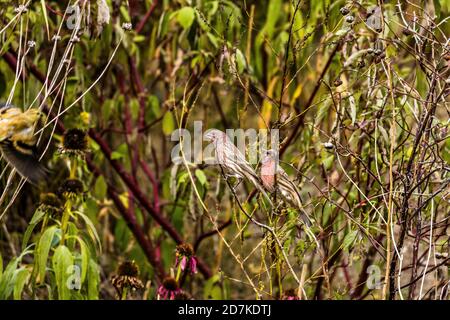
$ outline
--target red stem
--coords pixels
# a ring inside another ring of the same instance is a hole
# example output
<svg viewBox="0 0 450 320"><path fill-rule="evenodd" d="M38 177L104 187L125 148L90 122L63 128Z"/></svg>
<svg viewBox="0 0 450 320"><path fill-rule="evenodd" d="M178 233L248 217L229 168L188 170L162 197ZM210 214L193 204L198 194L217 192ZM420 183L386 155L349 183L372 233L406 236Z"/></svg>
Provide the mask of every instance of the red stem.
<svg viewBox="0 0 450 320"><path fill-rule="evenodd" d="M154 204L153 204L155 211L159 212L160 214L160 205L158 189L158 183L153 173L145 162L141 160L140 164L144 172L149 179L152 184L153 193L154 199Z"/></svg>
<svg viewBox="0 0 450 320"><path fill-rule="evenodd" d="M162 215L155 211L153 207L132 177L118 161L111 159L111 150L107 144L100 136L97 132L92 129L90 129L88 133L91 138L99 145L103 153L122 180L132 192L134 196L152 217L172 238L177 244L184 243L183 239L170 222ZM208 266L200 259L198 261L198 266L201 273L207 278L211 277L211 272Z"/></svg>
<svg viewBox="0 0 450 320"><path fill-rule="evenodd" d="M116 171L128 188L145 209L153 218L169 235L177 244L183 243L184 241L170 222L155 210L137 184L133 180L129 173L125 169L118 161L111 159L111 150L106 142L93 128L88 131L89 136L99 145L102 152L109 161L114 169ZM2 56L12 69L15 70L17 64L17 60L14 53L7 52ZM198 258L198 266L200 271L204 276L206 278L210 278L212 275L211 271L204 261ZM28 67L33 75L41 82L45 83L45 76L38 70L34 64L29 64ZM64 132L64 126L58 119L58 129ZM87 159L87 163L90 168L94 168L95 167L92 162ZM144 243L140 243L141 246L149 247ZM125 220L128 216L124 216Z"/></svg>
<svg viewBox="0 0 450 320"><path fill-rule="evenodd" d="M137 26L136 29L136 33L140 34L142 30L150 17L152 13L156 7L158 1L157 0L153 0L153 2L151 6L143 18Z"/></svg>

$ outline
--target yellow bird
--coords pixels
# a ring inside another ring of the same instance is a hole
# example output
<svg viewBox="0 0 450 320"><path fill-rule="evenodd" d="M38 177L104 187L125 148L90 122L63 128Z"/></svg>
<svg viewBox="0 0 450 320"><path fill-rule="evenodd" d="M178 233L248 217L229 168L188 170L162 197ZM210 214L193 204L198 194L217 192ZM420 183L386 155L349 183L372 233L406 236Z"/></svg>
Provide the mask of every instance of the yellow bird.
<svg viewBox="0 0 450 320"><path fill-rule="evenodd" d="M36 137L34 134L35 126L42 117L42 113L35 109L29 109L23 112L20 109L9 104L0 103L0 151L4 158L20 175L31 183L36 184L46 176L46 170L42 164L38 160L36 145Z"/></svg>

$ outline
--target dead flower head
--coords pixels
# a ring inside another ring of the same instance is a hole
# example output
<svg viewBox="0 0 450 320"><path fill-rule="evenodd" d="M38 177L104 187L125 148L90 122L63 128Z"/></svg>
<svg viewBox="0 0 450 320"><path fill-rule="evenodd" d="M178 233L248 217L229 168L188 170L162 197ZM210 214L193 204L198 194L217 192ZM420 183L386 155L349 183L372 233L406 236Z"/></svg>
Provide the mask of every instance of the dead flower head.
<svg viewBox="0 0 450 320"><path fill-rule="evenodd" d="M143 283L138 277L139 273L139 269L135 261L125 261L119 265L116 276L115 274L111 279L111 282L120 296L122 296L123 289L126 288L134 290L143 288Z"/></svg>

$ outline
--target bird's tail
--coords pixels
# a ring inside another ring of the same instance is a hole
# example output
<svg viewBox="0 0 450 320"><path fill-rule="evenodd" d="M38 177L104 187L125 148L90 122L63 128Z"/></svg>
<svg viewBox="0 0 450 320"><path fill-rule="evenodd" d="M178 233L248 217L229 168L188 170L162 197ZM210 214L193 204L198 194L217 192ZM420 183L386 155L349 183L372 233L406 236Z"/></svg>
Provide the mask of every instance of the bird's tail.
<svg viewBox="0 0 450 320"><path fill-rule="evenodd" d="M312 224L312 222L305 210L301 207L299 208L300 212L300 217L307 227L310 227Z"/></svg>
<svg viewBox="0 0 450 320"><path fill-rule="evenodd" d="M280 179L279 183L288 191L291 196L291 201L298 207L299 211L300 217L305 224L305 225L309 227L312 225L312 221L307 213L303 208L302 201L300 195L300 193L298 189L292 181L285 179Z"/></svg>
<svg viewBox="0 0 450 320"><path fill-rule="evenodd" d="M296 190L294 190L294 195L297 206L299 209L300 213L300 217L307 227L310 227L312 224L312 222L309 216L305 210L304 211L303 207L299 192Z"/></svg>

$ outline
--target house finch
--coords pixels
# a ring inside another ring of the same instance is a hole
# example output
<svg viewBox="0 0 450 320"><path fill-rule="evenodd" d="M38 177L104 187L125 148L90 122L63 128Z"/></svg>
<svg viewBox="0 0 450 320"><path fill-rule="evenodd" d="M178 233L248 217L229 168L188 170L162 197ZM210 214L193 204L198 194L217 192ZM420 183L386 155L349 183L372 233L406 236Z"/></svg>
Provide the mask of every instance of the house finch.
<svg viewBox="0 0 450 320"><path fill-rule="evenodd" d="M39 162L36 152L36 138L34 134L35 125L41 116L40 112L35 109L29 109L23 112L18 108L11 105L2 103L0 106L0 152L8 163L24 178L32 183L37 184L37 182L46 176L46 171L43 166Z"/></svg>
<svg viewBox="0 0 450 320"><path fill-rule="evenodd" d="M271 204L270 198L269 198L262 185L258 176L251 165L246 160L244 156L224 132L216 129L209 129L204 136L204 140L212 142L216 151L215 156L217 162L224 170L227 177L234 177L239 180L238 185L243 178L247 178L266 198L269 202Z"/></svg>
<svg viewBox="0 0 450 320"><path fill-rule="evenodd" d="M278 164L278 153L274 150L266 150L262 159L262 165L260 171L261 180L264 187L271 193L278 191L280 192L283 198L300 209L301 213L301 217L305 224L309 225L311 224L311 220L303 209L301 202L300 193L297 186L289 179L289 177L282 167Z"/></svg>

